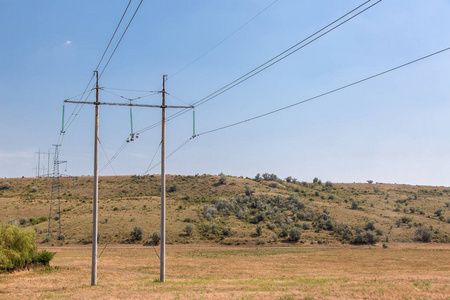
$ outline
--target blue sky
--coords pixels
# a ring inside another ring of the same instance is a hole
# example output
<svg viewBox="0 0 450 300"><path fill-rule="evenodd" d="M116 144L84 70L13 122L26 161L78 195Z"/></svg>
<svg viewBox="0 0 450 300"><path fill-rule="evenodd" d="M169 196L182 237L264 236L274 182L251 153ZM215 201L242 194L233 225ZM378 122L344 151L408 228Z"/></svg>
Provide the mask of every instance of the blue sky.
<svg viewBox="0 0 450 300"><path fill-rule="evenodd" d="M439 55L339 92L245 124L195 138L167 161L167 172L171 174L226 174L252 177L257 173L272 172L282 177L292 176L309 182L316 177L335 182L364 182L369 179L380 182L438 185L449 186L448 157L450 142L448 136L450 55L449 51ZM364 2L353 0L338 1L328 0L309 1L279 0L250 23L212 51L178 74L171 76L244 24L269 5L274 0L248 0L144 1L122 42L100 80L101 87L160 91L163 74L170 75L166 87L169 93L188 103L193 103L234 80ZM1 0L0 5L0 104L0 177L33 177L37 150L48 151L60 138L62 101L83 92L126 6L129 1L49 1ZM265 71L196 109L196 128L198 133L243 120L320 94L450 46L450 1L385 0L363 14ZM92 175L94 107L86 105L65 133L60 158L68 161L67 175ZM117 174L144 174L160 142L160 127L141 134L139 139L127 145L112 165ZM107 155L111 157L127 138L130 131L129 109L124 107L100 107L100 139ZM192 135L192 116L190 112L167 123L167 153L175 149ZM158 121L160 117L159 109L135 108L133 112L134 128L139 130ZM121 102L125 100L100 90L100 101ZM145 104L160 104L160 94L137 102ZM185 105L176 98L167 97L169 105ZM136 97L141 94L114 90L125 97ZM100 150L100 169L108 161ZM112 168L106 168L100 175L114 175ZM68 104L66 110L67 117L76 106ZM133 12L139 1L134 0L129 10ZM158 167L150 172L159 173Z"/></svg>

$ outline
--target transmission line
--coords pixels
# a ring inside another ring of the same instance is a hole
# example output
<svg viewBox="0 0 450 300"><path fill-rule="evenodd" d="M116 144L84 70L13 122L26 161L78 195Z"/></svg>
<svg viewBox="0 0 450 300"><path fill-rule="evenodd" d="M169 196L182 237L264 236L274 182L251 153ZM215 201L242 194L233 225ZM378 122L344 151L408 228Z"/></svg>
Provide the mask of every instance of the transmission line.
<svg viewBox="0 0 450 300"><path fill-rule="evenodd" d="M111 44L119 28L126 13L127 12L130 5L132 1L133 0L130 0L117 26L105 50L95 70L99 70L98 69Z"/></svg>
<svg viewBox="0 0 450 300"><path fill-rule="evenodd" d="M101 77L115 53L123 38L132 22L140 7L143 1L144 0L141 0L132 17L128 23L117 44L105 65L99 76L100 79Z"/></svg>
<svg viewBox="0 0 450 300"><path fill-rule="evenodd" d="M246 26L263 13L280 0L275 0L270 4L253 17L234 31L226 37L198 57L183 67L170 76L169 75L169 80L177 75L205 56L216 48L228 39Z"/></svg>
<svg viewBox="0 0 450 300"><path fill-rule="evenodd" d="M312 34L276 56L267 61L221 88L194 103L193 106L197 107L213 99L231 89L242 83L277 63L310 44L343 25L357 16L368 10L383 1L379 0L375 3L367 7L346 19L347 20L340 21L366 5L373 0L368 0L332 22ZM184 109L168 117L167 118L167 122L186 113L190 109ZM150 130L160 125L161 121L137 131L140 133ZM301 46L299 46L323 31L325 32L323 33ZM326 29L339 22L340 23L326 31Z"/></svg>
<svg viewBox="0 0 450 300"><path fill-rule="evenodd" d="M258 119L293 107L308 102L315 100L322 97L342 90L369 80L383 75L407 66L431 57L437 55L446 51L450 50L450 47L433 53L422 57L401 65L376 74L354 82L332 90L310 98L303 100L281 108L244 120L214 129L195 135L195 137L208 134L235 126Z"/></svg>

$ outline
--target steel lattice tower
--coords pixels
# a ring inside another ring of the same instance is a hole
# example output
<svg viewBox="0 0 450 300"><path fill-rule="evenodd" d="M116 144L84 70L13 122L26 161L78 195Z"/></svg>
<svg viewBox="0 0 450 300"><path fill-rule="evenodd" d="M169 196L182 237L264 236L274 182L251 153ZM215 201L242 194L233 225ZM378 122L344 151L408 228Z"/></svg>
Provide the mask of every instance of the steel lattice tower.
<svg viewBox="0 0 450 300"><path fill-rule="evenodd" d="M65 163L65 161L59 161L59 149L60 145L54 145L55 149L53 165L53 174L51 194L50 208L48 224L48 237L55 237L60 238L61 234L61 211L60 206L61 208L60 185L60 179L59 166L61 163Z"/></svg>

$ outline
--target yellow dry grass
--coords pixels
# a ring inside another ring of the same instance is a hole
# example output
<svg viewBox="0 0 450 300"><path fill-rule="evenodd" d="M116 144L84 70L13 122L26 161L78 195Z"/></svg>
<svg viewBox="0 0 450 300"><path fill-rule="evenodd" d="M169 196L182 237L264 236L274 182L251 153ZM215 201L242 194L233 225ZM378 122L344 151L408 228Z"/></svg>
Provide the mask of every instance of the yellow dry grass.
<svg viewBox="0 0 450 300"><path fill-rule="evenodd" d="M28 271L0 275L0 298L9 299L68 299L223 299L450 299L450 245L422 244L395 244L386 249L379 247L341 247L335 248L315 247L275 248L266 247L260 248L229 247L205 245L169 245L167 249L167 281L159 284L159 262L152 247L112 246L107 249L99 261L98 286L90 287L90 247L84 246L75 247L45 248L58 253L52 262L53 270Z"/></svg>

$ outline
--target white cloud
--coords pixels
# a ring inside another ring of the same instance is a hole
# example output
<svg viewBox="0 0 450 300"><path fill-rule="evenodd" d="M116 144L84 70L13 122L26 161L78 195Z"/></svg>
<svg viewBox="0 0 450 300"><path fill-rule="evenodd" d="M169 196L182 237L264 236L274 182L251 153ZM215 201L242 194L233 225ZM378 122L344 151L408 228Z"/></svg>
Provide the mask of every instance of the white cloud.
<svg viewBox="0 0 450 300"><path fill-rule="evenodd" d="M68 40L64 43L67 45L71 44L73 42L69 40Z"/></svg>

